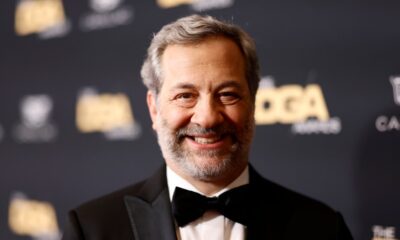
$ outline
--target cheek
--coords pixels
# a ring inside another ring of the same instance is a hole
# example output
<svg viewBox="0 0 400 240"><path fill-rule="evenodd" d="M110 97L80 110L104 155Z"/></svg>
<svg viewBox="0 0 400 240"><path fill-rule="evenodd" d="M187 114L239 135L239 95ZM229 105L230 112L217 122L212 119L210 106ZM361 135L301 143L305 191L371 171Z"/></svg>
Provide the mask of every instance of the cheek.
<svg viewBox="0 0 400 240"><path fill-rule="evenodd" d="M226 116L238 129L242 129L248 127L247 125L251 122L254 117L254 113L251 107L246 105L246 106L235 108L228 109L225 111L226 115Z"/></svg>
<svg viewBox="0 0 400 240"><path fill-rule="evenodd" d="M177 109L165 107L161 111L161 119L166 122L168 127L174 130L176 130L185 126L190 122L190 114L185 111L181 109Z"/></svg>

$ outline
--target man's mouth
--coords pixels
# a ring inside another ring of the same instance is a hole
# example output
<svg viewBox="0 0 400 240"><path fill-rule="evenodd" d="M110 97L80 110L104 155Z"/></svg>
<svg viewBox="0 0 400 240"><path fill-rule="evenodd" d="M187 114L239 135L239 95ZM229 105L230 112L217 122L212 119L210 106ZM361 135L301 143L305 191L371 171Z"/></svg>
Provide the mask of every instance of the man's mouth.
<svg viewBox="0 0 400 240"><path fill-rule="evenodd" d="M212 144L217 142L221 140L222 138L222 136L210 137L201 137L191 136L187 136L190 138L196 142L196 143L203 144Z"/></svg>
<svg viewBox="0 0 400 240"><path fill-rule="evenodd" d="M186 139L190 140L194 143L196 143L200 145L212 147L211 146L217 147L215 146L225 143L231 142L236 142L237 140L234 133L233 129L226 126L221 127L213 129L206 129L196 126L192 127L179 129L177 133L177 138L180 143Z"/></svg>

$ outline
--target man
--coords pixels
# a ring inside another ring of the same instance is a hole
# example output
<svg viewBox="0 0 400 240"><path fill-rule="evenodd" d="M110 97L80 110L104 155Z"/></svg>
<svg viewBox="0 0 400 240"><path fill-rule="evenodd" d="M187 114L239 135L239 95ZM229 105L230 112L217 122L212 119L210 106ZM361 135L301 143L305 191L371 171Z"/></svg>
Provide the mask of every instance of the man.
<svg viewBox="0 0 400 240"><path fill-rule="evenodd" d="M209 16L192 15L165 26L154 37L148 50L148 55L142 67L142 78L148 89L147 102L154 129L166 164L153 176L146 180L83 205L70 212L68 225L64 234L64 239L133 239L138 240L187 239L277 239L327 239L353 239L340 214L321 203L286 189L262 178L248 163L249 151L254 129L254 103L259 80L259 68L254 44L251 38L237 26L219 21Z"/></svg>

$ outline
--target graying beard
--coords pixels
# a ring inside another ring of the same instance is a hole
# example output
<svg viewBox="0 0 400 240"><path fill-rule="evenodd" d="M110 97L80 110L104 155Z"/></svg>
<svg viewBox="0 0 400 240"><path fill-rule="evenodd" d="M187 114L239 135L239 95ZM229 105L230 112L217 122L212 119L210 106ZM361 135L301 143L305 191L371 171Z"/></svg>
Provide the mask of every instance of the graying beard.
<svg viewBox="0 0 400 240"><path fill-rule="evenodd" d="M181 129L176 132L175 139L171 139L164 136L174 136L173 134L167 133L160 133L165 135L161 137L158 135L159 145L164 146L160 141L164 141L166 145L166 149L162 150L169 156L164 156L165 158L169 158L180 166L181 166L183 171L194 178L201 180L210 180L220 175L230 169L235 169L247 156L249 149L243 149L243 142L247 142L240 139L235 139L238 141L232 147L229 152L229 156L225 156L221 161L217 168L207 165L200 165L194 162L188 160L192 156L185 151L179 151L179 144L189 132L185 129ZM206 157L215 158L222 155L217 151L204 151L199 154L204 154ZM227 129L212 130L208 129L203 130L199 128L191 132L201 133L213 131L218 133L230 131ZM253 131L251 123L245 127L247 131ZM166 126L166 121L161 119L163 126ZM194 154L200 153L198 152Z"/></svg>
<svg viewBox="0 0 400 240"><path fill-rule="evenodd" d="M219 176L228 169L232 169L236 167L240 164L240 160L237 156L233 156L235 152L240 152L239 144L235 144L230 151L229 156L224 157L221 161L217 168L206 164L200 165L188 160L192 157L191 154L184 151L178 151L178 146L172 143L169 143L169 149L173 149L171 153L174 157L174 161L178 163L183 169L187 173L194 178L201 180L209 180ZM216 158L222 154L217 151L208 151L199 151L194 154L210 158Z"/></svg>

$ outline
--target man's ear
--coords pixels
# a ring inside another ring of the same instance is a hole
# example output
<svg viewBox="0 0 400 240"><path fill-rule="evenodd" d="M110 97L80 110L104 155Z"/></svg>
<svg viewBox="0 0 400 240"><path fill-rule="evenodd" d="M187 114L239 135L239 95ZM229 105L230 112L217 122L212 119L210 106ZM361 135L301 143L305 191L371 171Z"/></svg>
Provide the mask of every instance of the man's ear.
<svg viewBox="0 0 400 240"><path fill-rule="evenodd" d="M156 132L157 130L157 122L158 112L156 98L155 93L151 91L147 91L147 95L146 100L147 100L147 104L152 122L152 127Z"/></svg>

